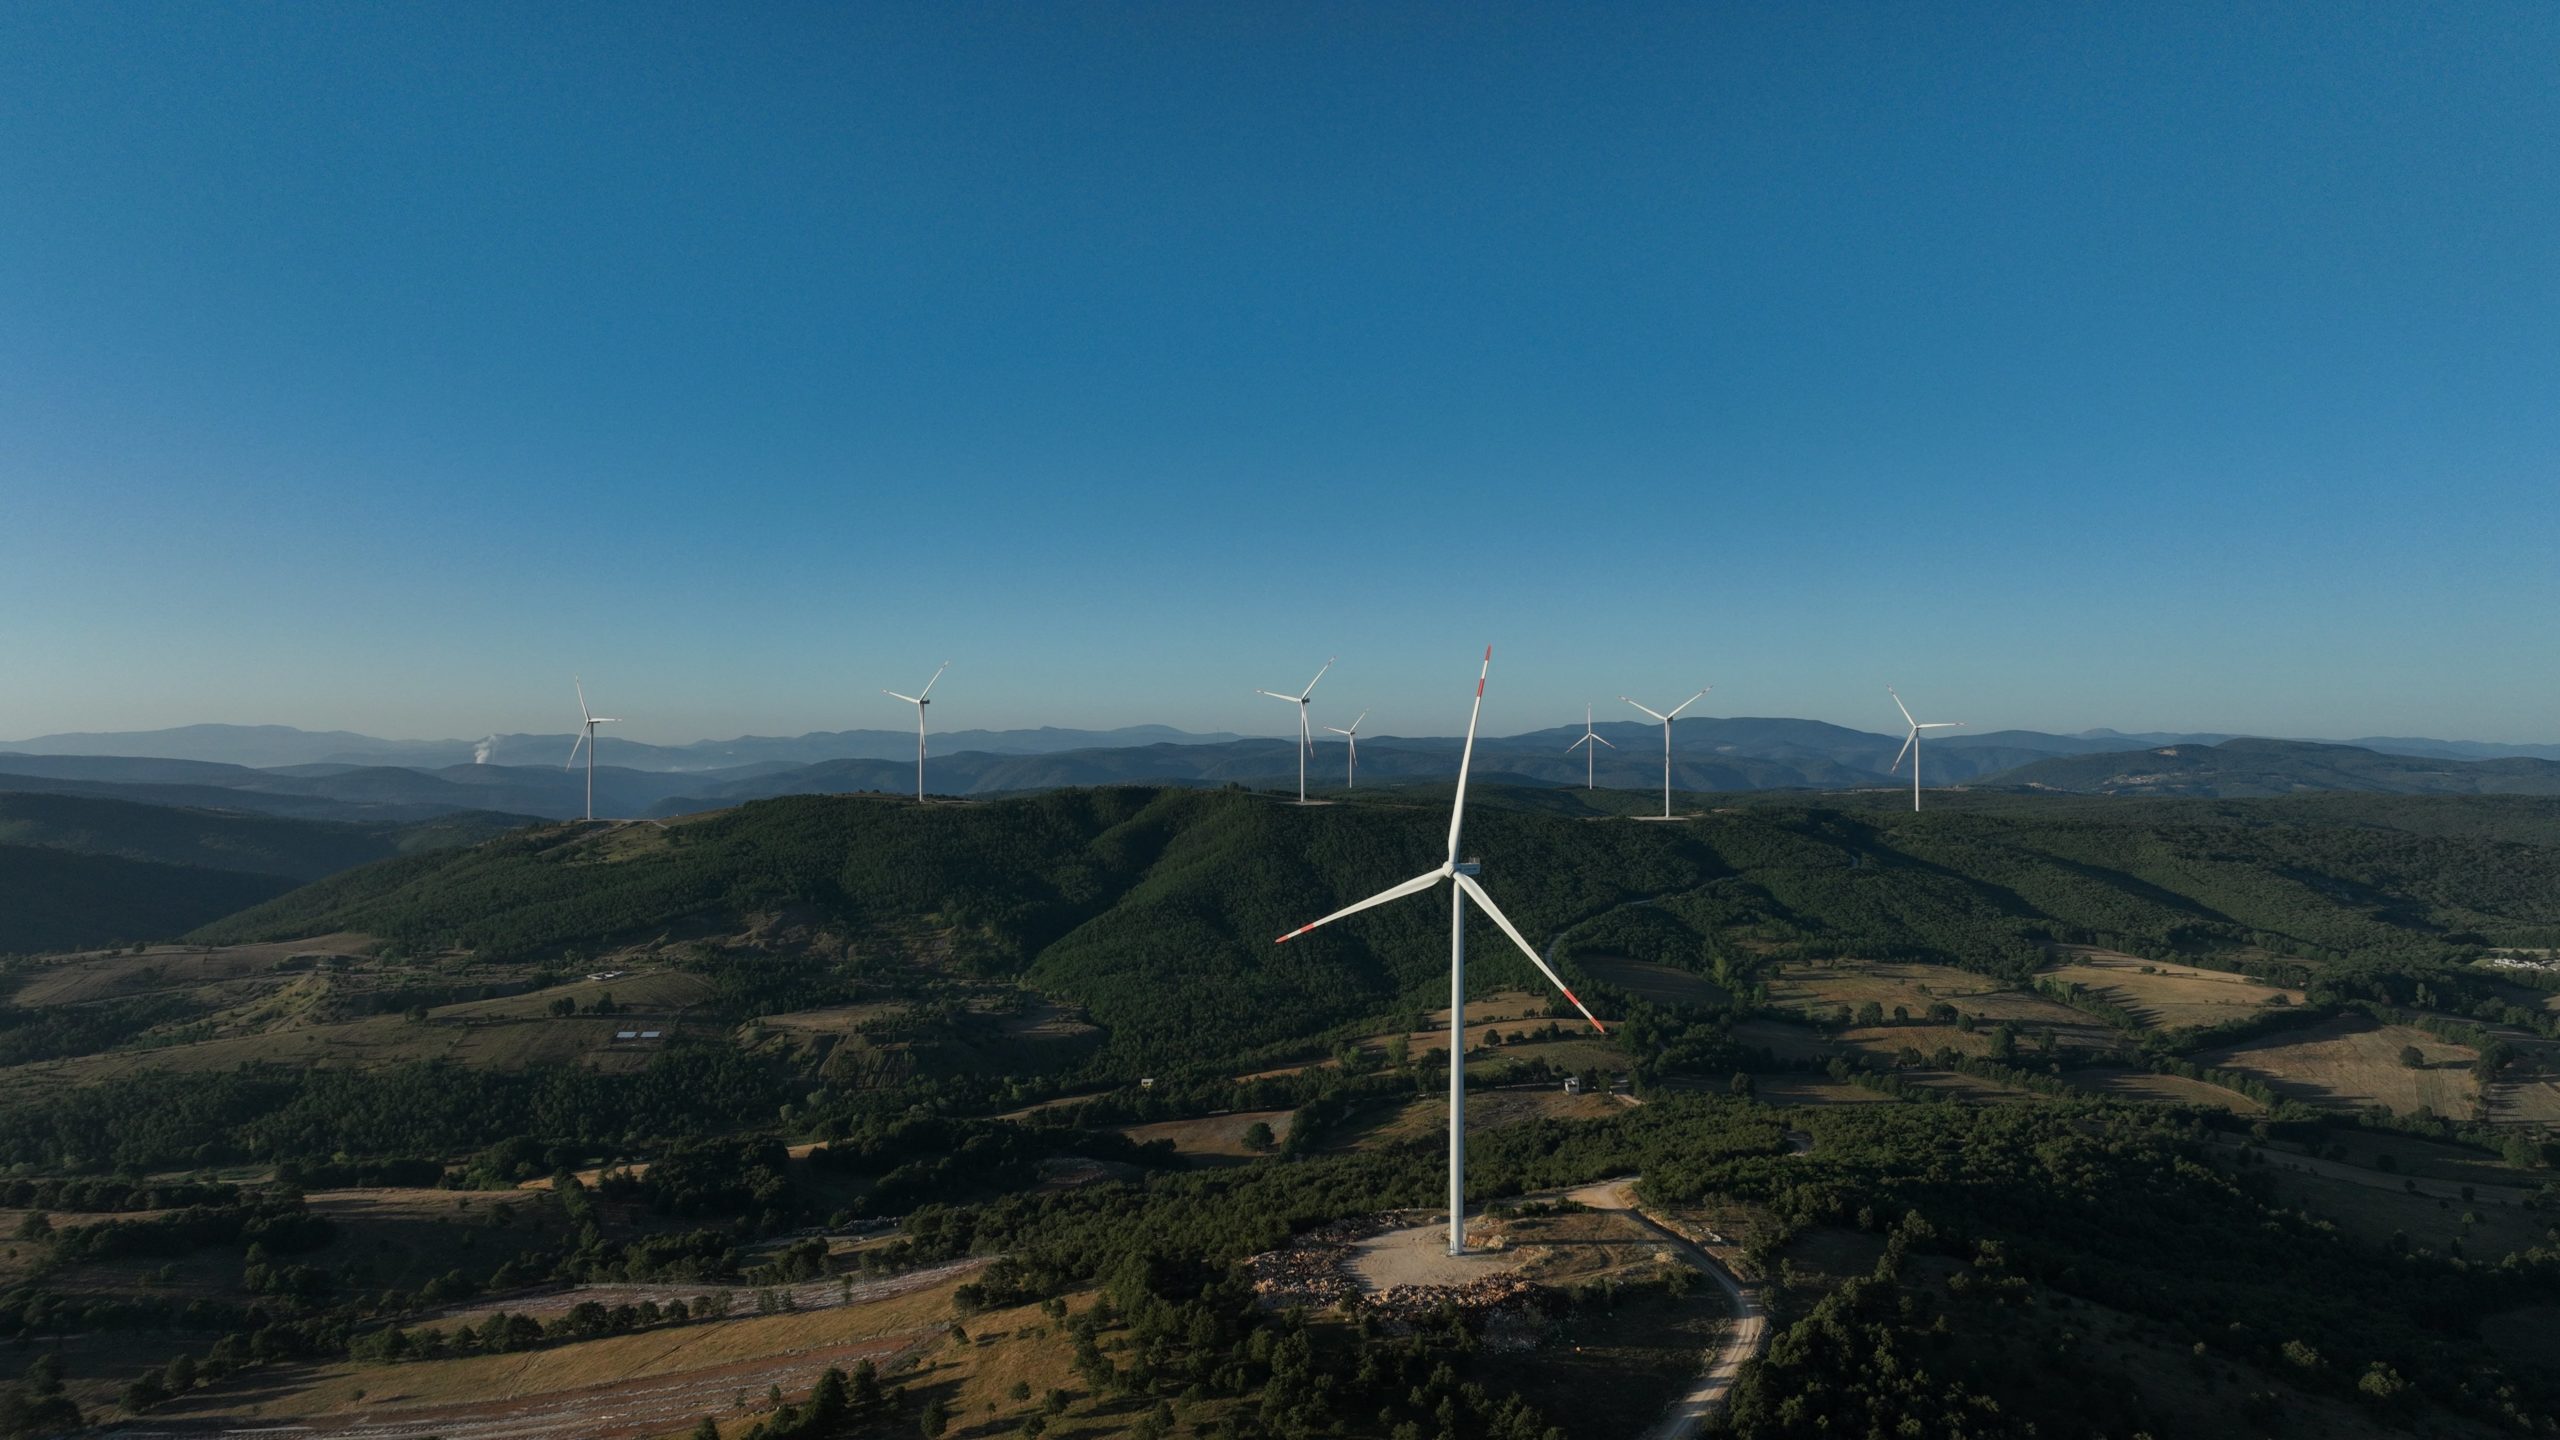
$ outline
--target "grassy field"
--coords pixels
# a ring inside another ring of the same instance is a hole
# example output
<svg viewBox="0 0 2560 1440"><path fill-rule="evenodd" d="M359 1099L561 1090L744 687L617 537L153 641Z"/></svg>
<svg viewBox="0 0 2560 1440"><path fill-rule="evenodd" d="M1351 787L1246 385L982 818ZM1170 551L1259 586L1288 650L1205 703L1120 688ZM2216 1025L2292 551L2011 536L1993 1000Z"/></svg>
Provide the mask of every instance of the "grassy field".
<svg viewBox="0 0 2560 1440"><path fill-rule="evenodd" d="M2264 1106L2240 1093L2183 1077L2103 1066L2066 1070L2061 1078L2078 1087L2115 1098L2159 1103L2212 1105L2241 1114L2262 1114Z"/></svg>
<svg viewBox="0 0 2560 1440"><path fill-rule="evenodd" d="M259 1372L239 1387L214 1387L154 1413L154 1420L282 1422L334 1417L385 1422L395 1410L498 1402L530 1411L543 1397L666 1380L686 1373L746 1366L769 1368L773 1378L737 1376L734 1389L760 1399L768 1384L782 1384L787 1393L804 1392L827 1363L812 1354L862 1342L938 1333L953 1320L954 1281L914 1293L855 1307L688 1324L523 1352L387 1365L348 1363ZM596 1397L599 1410L614 1403L610 1392Z"/></svg>
<svg viewBox="0 0 2560 1440"><path fill-rule="evenodd" d="M1470 1091L1466 1097L1469 1134L1490 1131L1536 1118L1591 1119L1617 1113L1623 1103L1606 1095L1565 1095L1558 1086ZM1331 1140L1328 1149L1361 1149L1446 1135L1448 1110L1445 1098L1421 1097L1390 1108L1367 1112Z"/></svg>
<svg viewBox="0 0 2560 1440"><path fill-rule="evenodd" d="M2505 1080L2490 1086L2486 1098L2485 1117L2490 1123L2541 1128L2560 1126L2560 1075L2544 1072Z"/></svg>
<svg viewBox="0 0 2560 1440"><path fill-rule="evenodd" d="M1772 1004L1800 1008L1827 1004L1854 1007L1873 999L1889 1013L1898 1004L1919 1015L1933 1002L1945 1001L1970 1014L2007 1017L1991 1008L2031 998L1993 978L1942 965L1845 960L1791 964L1776 968L1767 979Z"/></svg>
<svg viewBox="0 0 2560 1440"><path fill-rule="evenodd" d="M572 1000L583 1013L608 996L617 1009L638 1014L672 1014L710 999L713 988L699 976L664 969L625 973L609 980L576 979L536 991L486 1000L463 1002L431 1008L430 1019L474 1022L546 1019L550 1005L563 998Z"/></svg>
<svg viewBox="0 0 2560 1440"><path fill-rule="evenodd" d="M13 1068L8 1080L86 1084L147 1069L186 1072L217 1071L260 1062L300 1066L378 1067L441 1059L472 1067L515 1069L551 1062L580 1063L610 1070L637 1069L661 1042L616 1040L622 1030L651 1028L674 1034L674 1021L634 1016L578 1016L489 1023L418 1021L387 1014L338 1023L286 1027L181 1044L111 1052Z"/></svg>
<svg viewBox="0 0 2560 1440"><path fill-rule="evenodd" d="M1550 1023L1546 998L1523 991L1508 991L1480 999L1470 999L1466 1006L1467 1044L1472 1047L1483 1043L1487 1030L1508 1034L1514 1031L1529 1032ZM1420 1029L1369 1036L1360 1042L1364 1049L1383 1055L1389 1036L1402 1032L1410 1054L1417 1056L1446 1050L1449 1037L1449 1009L1444 1005L1426 1014ZM1573 1027L1584 1030L1588 1028L1576 1017Z"/></svg>
<svg viewBox="0 0 2560 1440"><path fill-rule="evenodd" d="M159 945L139 951L85 951L49 959L33 966L8 1000L18 1006L61 1005L245 980L262 979L308 970L329 957L361 955L372 943L366 936L336 933L293 942L217 947Z"/></svg>
<svg viewBox="0 0 2560 1440"><path fill-rule="evenodd" d="M1255 1158L1270 1152L1257 1150L1245 1144L1244 1132L1257 1122L1269 1127L1276 1143L1286 1140L1294 1112L1281 1110L1243 1112L1123 1127L1117 1132L1140 1144L1162 1140L1171 1142L1177 1154L1194 1163L1227 1163Z"/></svg>
<svg viewBox="0 0 2560 1440"><path fill-rule="evenodd" d="M2220 1024L2277 1003L2300 1004L2305 998L2300 990L2271 985L2242 975L2143 960L2136 957L2084 947L2065 947L2065 961L2043 972L2046 977L2082 986L2097 996L2140 1015L2153 1029L2171 1030Z"/></svg>
<svg viewBox="0 0 2560 1440"><path fill-rule="evenodd" d="M2441 1041L2417 1027L2381 1025L2360 1018L2334 1022L2251 1044L2204 1052L2195 1057L2200 1064L2254 1076L2286 1096L2324 1105L2350 1107L2380 1104L2404 1114L2426 1106L2440 1114L2468 1119L2479 1090L2470 1066L2477 1052ZM2409 1069L2400 1059L2404 1047L2414 1047L2424 1059L2423 1068Z"/></svg>
<svg viewBox="0 0 2560 1440"><path fill-rule="evenodd" d="M1906 1022L1844 1030L1842 1040L1856 1048L1885 1054L1909 1045L1927 1052L1947 1044L1964 1053L1987 1054L1990 1030L2004 1023L2021 1033L2052 1031L2058 1044L2069 1047L2111 1048L2114 1034L2082 1013L2045 997L1947 966L1843 961L1785 966L1768 982L1772 1004L1810 1015L1854 1011L1873 1001L1889 1019L1898 1008L1912 1018ZM1946 1003L1976 1022L1973 1032L1922 1021L1931 1005Z"/></svg>

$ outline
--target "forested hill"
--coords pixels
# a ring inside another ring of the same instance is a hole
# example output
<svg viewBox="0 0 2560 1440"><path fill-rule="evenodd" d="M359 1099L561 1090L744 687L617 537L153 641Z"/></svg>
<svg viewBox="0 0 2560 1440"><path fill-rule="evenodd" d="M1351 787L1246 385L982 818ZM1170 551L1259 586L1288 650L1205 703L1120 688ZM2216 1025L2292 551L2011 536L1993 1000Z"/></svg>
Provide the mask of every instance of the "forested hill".
<svg viewBox="0 0 2560 1440"><path fill-rule="evenodd" d="M163 937L277 895L292 883L275 876L160 863L39 846L0 844L0 954L63 950Z"/></svg>
<svg viewBox="0 0 2560 1440"><path fill-rule="evenodd" d="M2180 744L2150 749L2041 759L1989 777L1976 783L2078 793L2119 795L2274 796L2309 791L2345 791L2438 795L2481 794L2560 795L2560 762L2526 757L2468 760L2389 754L2354 746L2242 738L2211 745Z"/></svg>
<svg viewBox="0 0 2560 1440"><path fill-rule="evenodd" d="M168 937L323 876L411 851L471 843L521 822L515 817L459 812L409 824L326 822L58 794L0 792L0 955L108 945Z"/></svg>
<svg viewBox="0 0 2560 1440"><path fill-rule="evenodd" d="M58 794L0 792L0 842L264 875L307 881L407 852L473 842L526 822L524 818L467 811L410 823L309 821L254 814Z"/></svg>
<svg viewBox="0 0 2560 1440"><path fill-rule="evenodd" d="M468 948L484 958L526 962L749 927L778 914L810 916L842 952L1018 978L1085 1011L1109 1033L1105 1069L1221 1064L1334 1025L1427 1004L1445 972L1445 920L1438 904L1396 904L1277 949L1272 936L1437 863L1446 800L1421 793L1304 809L1247 793L1123 787L971 805L924 806L860 796L770 800L672 825L530 828L464 851L403 857L319 882L197 932L200 940L285 939L351 929L415 949ZM2094 942L2147 954L2254 953L2428 964L2560 929L2560 801L2520 798L2418 800L2348 795L2248 802L1990 799L1914 815L1877 805L1751 804L1666 826L1507 805L1554 805L1556 792L1493 790L1471 809L1467 849L1486 860L1486 884L1533 941L1556 940L1568 970L1580 954L1719 960L1737 946L1757 954L1935 959L2017 977L2057 942ZM1484 928L1472 959L1487 983L1536 984L1530 969Z"/></svg>

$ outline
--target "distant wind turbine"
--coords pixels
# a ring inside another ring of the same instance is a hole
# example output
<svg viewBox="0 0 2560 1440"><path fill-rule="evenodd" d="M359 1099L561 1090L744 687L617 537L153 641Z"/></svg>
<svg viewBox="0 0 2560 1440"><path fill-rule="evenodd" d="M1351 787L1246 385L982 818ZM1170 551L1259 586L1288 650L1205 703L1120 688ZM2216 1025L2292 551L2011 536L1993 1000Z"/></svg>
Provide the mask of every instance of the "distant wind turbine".
<svg viewBox="0 0 2560 1440"><path fill-rule="evenodd" d="M926 714L931 690L951 662L946 660L919 694L912 696L884 689L885 694L916 706L918 723L917 777L917 798L921 804L925 800Z"/></svg>
<svg viewBox="0 0 2560 1440"><path fill-rule="evenodd" d="M1904 747L1888 770L1888 775L1897 770L1904 755L1909 755L1913 765L1913 806L1915 813L1921 809L1921 782L1919 752L1920 733L1928 729L1963 727L1967 722L1916 722L1893 688L1889 686L1888 691L1909 727Z"/></svg>
<svg viewBox="0 0 2560 1440"><path fill-rule="evenodd" d="M1293 696L1258 688L1256 693L1298 706L1299 752L1299 770L1298 803L1306 804L1306 762L1312 747L1312 741L1307 708L1313 690L1335 660L1331 657L1303 691Z"/></svg>
<svg viewBox="0 0 2560 1440"><path fill-rule="evenodd" d="M1364 710L1349 728L1325 726L1327 732L1342 735L1346 738L1348 749L1346 768L1346 788L1356 788L1356 765L1357 731L1368 712Z"/></svg>
<svg viewBox="0 0 2560 1440"><path fill-rule="evenodd" d="M1589 747L1586 752L1586 790L1595 788L1594 782L1596 749L1603 745L1614 749L1614 744L1597 735L1591 721L1591 707L1586 704L1586 734L1568 747L1568 755L1572 749Z"/></svg>
<svg viewBox="0 0 2560 1440"><path fill-rule="evenodd" d="M585 820L592 821L596 740L596 726L607 723L620 723L619 718L595 716L589 710L583 695L582 679L573 676L582 715L582 729L573 744L572 754L564 764L564 769L575 765L581 746L585 750L588 761L586 780Z"/></svg>
<svg viewBox="0 0 2560 1440"><path fill-rule="evenodd" d="M1620 699L1662 723L1663 730L1664 820L1671 818L1671 761L1672 723L1676 716L1711 691L1711 686L1702 689L1668 713L1658 712L1622 695Z"/></svg>
<svg viewBox="0 0 2560 1440"><path fill-rule="evenodd" d="M1448 1092L1449 1099L1448 1254L1464 1254L1464 1061L1465 1047L1464 923L1466 902L1471 897L1556 989L1602 1034L1606 1030L1523 937L1476 880L1481 868L1477 862L1459 860L1466 785L1491 652L1487 647L1471 714L1447 839L1446 858L1441 866L1283 935L1274 943L1285 943L1336 920L1436 886L1444 879L1452 881L1450 947L1451 1021Z"/></svg>

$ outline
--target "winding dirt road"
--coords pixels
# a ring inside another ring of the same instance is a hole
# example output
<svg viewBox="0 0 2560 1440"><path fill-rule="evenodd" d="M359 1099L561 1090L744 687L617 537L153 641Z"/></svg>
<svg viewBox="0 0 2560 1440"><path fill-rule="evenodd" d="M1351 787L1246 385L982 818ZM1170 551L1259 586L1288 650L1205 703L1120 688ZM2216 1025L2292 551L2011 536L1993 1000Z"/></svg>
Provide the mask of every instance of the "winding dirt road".
<svg viewBox="0 0 2560 1440"><path fill-rule="evenodd" d="M1720 1285L1735 1319L1709 1363L1687 1394L1673 1403L1639 1440L1688 1440L1698 1434L1705 1422L1723 1408L1741 1365L1761 1351L1768 1339L1768 1320L1754 1286L1745 1285L1705 1249L1646 1215L1636 1204L1632 1192L1637 1177L1629 1176L1593 1184L1570 1192L1570 1199L1593 1208L1618 1212L1657 1235Z"/></svg>

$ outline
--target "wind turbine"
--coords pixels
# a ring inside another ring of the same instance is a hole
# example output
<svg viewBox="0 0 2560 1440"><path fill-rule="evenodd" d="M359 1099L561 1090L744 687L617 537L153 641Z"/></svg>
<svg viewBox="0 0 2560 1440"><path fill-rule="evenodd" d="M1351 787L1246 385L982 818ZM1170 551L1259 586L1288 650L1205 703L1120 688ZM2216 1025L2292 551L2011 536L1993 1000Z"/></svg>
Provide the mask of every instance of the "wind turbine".
<svg viewBox="0 0 2560 1440"><path fill-rule="evenodd" d="M1354 788L1356 784L1356 744L1357 730L1368 712L1364 710L1349 728L1325 726L1328 733L1335 733L1345 736L1348 746L1346 770L1346 788Z"/></svg>
<svg viewBox="0 0 2560 1440"><path fill-rule="evenodd" d="M1480 863L1459 860L1466 785L1491 651L1488 645L1471 713L1447 838L1446 858L1438 867L1277 938L1283 944L1333 921L1432 888L1445 879L1452 882L1450 942L1451 1026L1449 1054L1449 1255L1464 1254L1464 1165L1465 907L1471 897L1531 962L1602 1035L1607 1031L1530 945L1479 884Z"/></svg>
<svg viewBox="0 0 2560 1440"><path fill-rule="evenodd" d="M1928 729L1961 727L1967 722L1935 722L1925 723L1916 721L1890 685L1888 691L1910 728L1904 746L1888 770L1888 775L1897 770L1904 755L1911 757L1913 768L1913 809L1919 812L1921 787L1919 752L1921 732Z"/></svg>
<svg viewBox="0 0 2560 1440"><path fill-rule="evenodd" d="M1330 657L1304 690L1295 696L1257 688L1256 693L1298 705L1299 751L1299 772L1298 803L1306 804L1305 774L1307 758L1312 746L1307 708L1313 689L1335 661Z"/></svg>
<svg viewBox="0 0 2560 1440"><path fill-rule="evenodd" d="M582 679L573 676L582 714L582 729L573 744L572 754L564 764L564 769L575 765L581 746L585 749L588 759L584 820L593 821L593 800L596 742L596 726L607 723L620 723L619 718L594 716L589 710L583 695Z"/></svg>
<svg viewBox="0 0 2560 1440"><path fill-rule="evenodd" d="M1586 734L1568 747L1568 754L1573 749L1589 746L1586 755L1586 790L1593 789L1597 748L1604 746L1615 748L1614 744L1598 736L1591 722L1591 707L1586 704Z"/></svg>
<svg viewBox="0 0 2560 1440"><path fill-rule="evenodd" d="M1712 687L1705 687L1668 713L1658 712L1622 695L1621 699L1660 722L1663 726L1664 808L1662 819L1671 819L1671 755L1672 723L1676 716L1710 691Z"/></svg>
<svg viewBox="0 0 2560 1440"><path fill-rule="evenodd" d="M925 721L930 691L951 662L946 660L919 694L912 696L884 689L884 693L917 707L918 729L917 774L917 797L920 804L925 801L924 764L927 750Z"/></svg>

